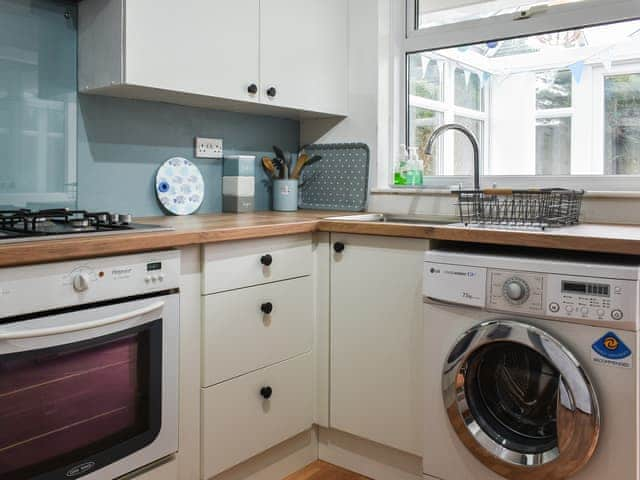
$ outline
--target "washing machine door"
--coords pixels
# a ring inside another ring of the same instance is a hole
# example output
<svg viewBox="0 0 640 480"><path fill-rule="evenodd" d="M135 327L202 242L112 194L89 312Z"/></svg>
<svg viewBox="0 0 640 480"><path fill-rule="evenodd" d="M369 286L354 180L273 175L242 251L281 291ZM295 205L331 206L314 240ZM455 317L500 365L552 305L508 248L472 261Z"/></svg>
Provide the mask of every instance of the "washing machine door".
<svg viewBox="0 0 640 480"><path fill-rule="evenodd" d="M466 447L487 467L506 478L516 480L556 480L565 479L580 470L593 455L598 441L600 426L598 401L591 382L573 354L557 340L541 329L515 321L498 320L481 324L462 335L452 349L445 362L443 377L443 396L448 416L455 431Z"/></svg>

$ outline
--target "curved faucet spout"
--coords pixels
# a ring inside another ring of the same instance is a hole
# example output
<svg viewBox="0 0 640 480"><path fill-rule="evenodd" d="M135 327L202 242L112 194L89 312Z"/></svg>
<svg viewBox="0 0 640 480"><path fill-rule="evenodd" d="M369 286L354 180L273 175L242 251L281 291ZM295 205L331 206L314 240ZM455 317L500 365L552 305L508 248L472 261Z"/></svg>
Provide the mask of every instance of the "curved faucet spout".
<svg viewBox="0 0 640 480"><path fill-rule="evenodd" d="M474 134L468 128L461 124L455 123L448 123L450 124L445 124L435 129L428 141L425 151L428 156L432 154L433 147L438 137L447 131L452 130L458 131L464 134L468 138L472 145L474 158L474 190L480 190L480 153L478 140Z"/></svg>

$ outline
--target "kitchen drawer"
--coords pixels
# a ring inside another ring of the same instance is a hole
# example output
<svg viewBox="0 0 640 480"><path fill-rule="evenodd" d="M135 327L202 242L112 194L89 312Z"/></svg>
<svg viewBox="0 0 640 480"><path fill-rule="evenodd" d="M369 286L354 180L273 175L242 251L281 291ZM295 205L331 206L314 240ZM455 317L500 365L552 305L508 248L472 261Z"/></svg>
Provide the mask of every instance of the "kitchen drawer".
<svg viewBox="0 0 640 480"><path fill-rule="evenodd" d="M203 259L203 277L202 292L204 295L309 275L312 271L312 243L310 234L299 235L205 245Z"/></svg>
<svg viewBox="0 0 640 480"><path fill-rule="evenodd" d="M312 347L313 327L313 284L312 277L306 277L215 294L204 297L203 319L203 387L210 386L240 375L259 369L310 351ZM262 309L268 312L272 307L271 314L264 313Z"/></svg>
<svg viewBox="0 0 640 480"><path fill-rule="evenodd" d="M202 389L202 411L203 417L202 440L202 473L204 479L208 479L310 428L313 422L312 415L313 404L312 399L312 358L310 353L270 367L245 375L213 387ZM271 387L272 395L268 401L261 396L261 390L266 387Z"/></svg>

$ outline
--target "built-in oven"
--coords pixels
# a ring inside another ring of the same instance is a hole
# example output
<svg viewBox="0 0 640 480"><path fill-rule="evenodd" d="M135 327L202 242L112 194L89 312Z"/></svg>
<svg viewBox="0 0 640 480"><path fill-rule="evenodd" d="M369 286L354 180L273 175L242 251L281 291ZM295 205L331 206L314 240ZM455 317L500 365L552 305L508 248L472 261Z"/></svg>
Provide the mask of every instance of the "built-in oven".
<svg viewBox="0 0 640 480"><path fill-rule="evenodd" d="M175 453L178 448L178 365L179 329L178 256L174 251L147 255L120 257L77 263L0 270L0 306L5 306L0 322L0 480L45 480L80 478L95 480L112 480Z"/></svg>

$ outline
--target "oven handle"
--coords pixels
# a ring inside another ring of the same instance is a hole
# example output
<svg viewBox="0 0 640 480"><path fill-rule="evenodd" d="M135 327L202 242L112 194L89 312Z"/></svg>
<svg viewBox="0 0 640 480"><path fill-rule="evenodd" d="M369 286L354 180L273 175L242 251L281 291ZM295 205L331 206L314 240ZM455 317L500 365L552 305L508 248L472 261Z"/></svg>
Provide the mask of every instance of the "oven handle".
<svg viewBox="0 0 640 480"><path fill-rule="evenodd" d="M164 300L139 309L118 315L89 322L64 326L60 327L37 329L23 331L7 332L0 332L0 341L35 338L51 336L93 329L133 319L150 313L163 308L165 304Z"/></svg>

